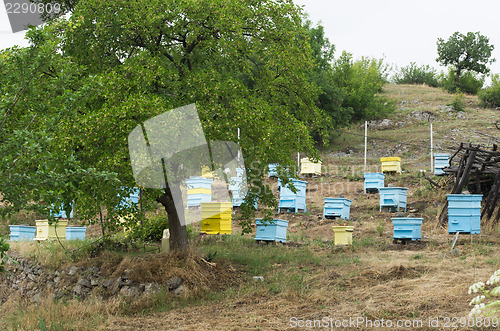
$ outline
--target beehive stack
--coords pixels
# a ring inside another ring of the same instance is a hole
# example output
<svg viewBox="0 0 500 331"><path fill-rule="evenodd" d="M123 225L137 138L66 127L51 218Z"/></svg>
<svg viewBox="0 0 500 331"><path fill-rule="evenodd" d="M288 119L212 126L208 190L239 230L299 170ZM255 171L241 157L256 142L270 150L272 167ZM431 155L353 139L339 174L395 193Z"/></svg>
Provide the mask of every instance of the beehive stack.
<svg viewBox="0 0 500 331"><path fill-rule="evenodd" d="M212 198L212 193L211 188L212 182L212 178L196 177L191 177L188 179L186 179L187 193L187 206L190 207L196 206L200 206L202 202L210 202Z"/></svg>
<svg viewBox="0 0 500 331"><path fill-rule="evenodd" d="M202 227L201 232L208 234L231 234L231 220L232 202L201 202L202 216Z"/></svg>

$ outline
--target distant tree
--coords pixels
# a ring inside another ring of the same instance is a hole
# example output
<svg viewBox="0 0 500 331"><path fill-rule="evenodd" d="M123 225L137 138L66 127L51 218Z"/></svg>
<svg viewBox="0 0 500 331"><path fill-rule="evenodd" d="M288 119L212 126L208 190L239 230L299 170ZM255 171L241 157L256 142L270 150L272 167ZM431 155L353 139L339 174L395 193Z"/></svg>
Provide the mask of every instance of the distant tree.
<svg viewBox="0 0 500 331"><path fill-rule="evenodd" d="M487 65L492 63L496 60L490 56L495 46L489 44L489 39L478 32L468 32L466 35L456 32L446 41L442 38L438 38L437 45L438 55L437 62L445 66L452 65L455 74L454 81L457 87L460 88L460 77L464 71L471 71L480 74L486 74L490 71Z"/></svg>

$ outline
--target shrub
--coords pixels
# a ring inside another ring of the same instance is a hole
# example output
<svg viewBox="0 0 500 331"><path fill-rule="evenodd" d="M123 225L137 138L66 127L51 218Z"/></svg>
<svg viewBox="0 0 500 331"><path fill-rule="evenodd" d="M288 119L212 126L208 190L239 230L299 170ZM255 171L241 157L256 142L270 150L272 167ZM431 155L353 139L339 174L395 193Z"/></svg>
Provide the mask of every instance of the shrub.
<svg viewBox="0 0 500 331"><path fill-rule="evenodd" d="M438 87L439 83L435 69L427 65L417 66L416 62L411 62L410 65L401 68L399 72L395 74L393 79L394 83L399 84L426 84L432 87Z"/></svg>
<svg viewBox="0 0 500 331"><path fill-rule="evenodd" d="M0 236L0 272L1 274L4 270L4 266L7 259L8 258L6 254L10 247L8 243L5 240L3 236Z"/></svg>
<svg viewBox="0 0 500 331"><path fill-rule="evenodd" d="M168 228L168 221L167 216L163 214L157 215L156 214L151 216L147 216L142 223L132 225L130 228L129 238L133 239L137 239L143 241L160 242L163 235L164 229Z"/></svg>
<svg viewBox="0 0 500 331"><path fill-rule="evenodd" d="M480 282L474 284L469 288L468 293L473 295L478 294L475 298L473 298L469 304L470 306L474 306L469 315L470 318L500 317L500 270L496 270L486 283Z"/></svg>
<svg viewBox="0 0 500 331"><path fill-rule="evenodd" d="M456 112L461 111L465 111L465 104L463 100L463 93L457 93L453 101L449 105L450 107L451 105Z"/></svg>
<svg viewBox="0 0 500 331"><path fill-rule="evenodd" d="M484 77L479 77L474 73L469 71L463 72L459 79L458 85L455 81L455 71L452 69L450 69L447 74L442 73L440 76L440 83L443 88L450 93L462 92L475 95L480 91L484 83Z"/></svg>
<svg viewBox="0 0 500 331"><path fill-rule="evenodd" d="M478 98L480 99L480 103L482 107L496 108L500 106L500 76L497 74L492 76L492 82L490 86L478 92Z"/></svg>
<svg viewBox="0 0 500 331"><path fill-rule="evenodd" d="M390 68L382 62L384 61L364 57L354 62L351 54L344 51L340 57L334 63L332 77L335 85L339 87L344 93L344 97L342 103L342 107L352 111L352 120L374 119L383 117L394 111L395 108L393 103L385 97L379 94L382 90L383 86L387 83L387 76Z"/></svg>

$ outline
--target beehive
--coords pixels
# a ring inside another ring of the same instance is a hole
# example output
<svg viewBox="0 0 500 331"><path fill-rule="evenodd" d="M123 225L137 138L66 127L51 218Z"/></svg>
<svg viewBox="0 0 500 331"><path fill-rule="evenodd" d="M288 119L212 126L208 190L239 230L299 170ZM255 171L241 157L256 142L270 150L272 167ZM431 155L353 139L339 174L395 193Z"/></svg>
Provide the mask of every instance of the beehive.
<svg viewBox="0 0 500 331"><path fill-rule="evenodd" d="M36 235L35 240L59 239L65 239L66 235L66 228L68 221L60 219L56 222L49 224L49 220L36 220Z"/></svg>
<svg viewBox="0 0 500 331"><path fill-rule="evenodd" d="M400 187L385 187L379 189L380 201L380 211L382 211L382 208L387 208L393 211L399 211L400 208L403 208L406 213L407 197L407 192L408 188Z"/></svg>
<svg viewBox="0 0 500 331"><path fill-rule="evenodd" d="M306 213L306 188L307 182L293 179L291 181L297 190L296 194L292 192L289 186L284 186L280 184L280 198L279 202L278 211L279 213L283 209L297 213L301 208Z"/></svg>
<svg viewBox="0 0 500 331"><path fill-rule="evenodd" d="M309 158L302 158L301 161L301 169L300 174L304 175L305 174L315 175L320 176L321 174L321 167L322 163L323 162L319 161L315 163L309 160Z"/></svg>
<svg viewBox="0 0 500 331"><path fill-rule="evenodd" d="M57 218L61 218L68 219L67 214L65 210L60 210L57 214L55 211L51 210L50 213L52 217ZM68 218L73 218L73 208L72 208L70 213L70 217ZM54 207L52 204L52 208Z"/></svg>
<svg viewBox="0 0 500 331"><path fill-rule="evenodd" d="M187 195L187 206L189 207L196 206L200 206L202 202L210 202L212 199L211 192L212 178L196 177L197 176L186 179Z"/></svg>
<svg viewBox="0 0 500 331"><path fill-rule="evenodd" d="M442 170L444 169L442 168L449 167L449 163L450 155L445 153L435 153L434 156L434 175L442 175L446 173Z"/></svg>
<svg viewBox="0 0 500 331"><path fill-rule="evenodd" d="M255 240L269 241L273 241L285 243L287 238L287 231L288 221L279 219L274 219L272 223L267 222L263 222L262 219L256 219L256 223L257 227Z"/></svg>
<svg viewBox="0 0 500 331"><path fill-rule="evenodd" d="M448 206L448 233L455 233L458 231L462 233L479 234L481 229L481 208L482 194L447 194Z"/></svg>
<svg viewBox="0 0 500 331"><path fill-rule="evenodd" d="M380 188L384 187L385 174L381 173L364 173L364 189L366 193L371 193L378 192Z"/></svg>
<svg viewBox="0 0 500 331"><path fill-rule="evenodd" d="M67 226L66 229L66 240L84 240L85 238L86 231L86 227Z"/></svg>
<svg viewBox="0 0 500 331"><path fill-rule="evenodd" d="M202 227L201 232L209 234L231 234L231 220L232 202L201 202L202 216Z"/></svg>
<svg viewBox="0 0 500 331"><path fill-rule="evenodd" d="M140 189L138 188L133 188L133 189L129 196L125 197L123 197L118 206L118 208L123 207L129 207L133 205L137 205L139 203L139 199Z"/></svg>
<svg viewBox="0 0 500 331"><path fill-rule="evenodd" d="M399 157L384 157L380 159L382 164L381 166L382 168L382 173L390 172L401 173L401 158Z"/></svg>
<svg viewBox="0 0 500 331"><path fill-rule="evenodd" d="M337 218L337 217L349 220L350 212L351 200L344 198L335 198L325 197L324 200L323 218Z"/></svg>
<svg viewBox="0 0 500 331"><path fill-rule="evenodd" d="M393 225L393 239L408 240L421 240L421 227L423 219L421 218L391 218Z"/></svg>
<svg viewBox="0 0 500 331"><path fill-rule="evenodd" d="M229 181L229 185L228 189L232 192L232 197L233 207L240 207L243 202L244 204L245 198L240 193L241 188L242 190L242 183L243 181L240 174L240 176L236 177L231 177ZM255 202L254 206L256 210L257 208L257 202Z"/></svg>
<svg viewBox="0 0 500 331"><path fill-rule="evenodd" d="M10 231L10 240L13 241L30 241L34 239L36 231L36 227L32 226L20 225L9 225Z"/></svg>
<svg viewBox="0 0 500 331"><path fill-rule="evenodd" d="M268 177L276 177L278 176L277 169L278 164L269 164L268 167Z"/></svg>
<svg viewBox="0 0 500 331"><path fill-rule="evenodd" d="M335 225L333 226L334 234L334 241L335 245L351 245L352 243L353 226L341 226Z"/></svg>

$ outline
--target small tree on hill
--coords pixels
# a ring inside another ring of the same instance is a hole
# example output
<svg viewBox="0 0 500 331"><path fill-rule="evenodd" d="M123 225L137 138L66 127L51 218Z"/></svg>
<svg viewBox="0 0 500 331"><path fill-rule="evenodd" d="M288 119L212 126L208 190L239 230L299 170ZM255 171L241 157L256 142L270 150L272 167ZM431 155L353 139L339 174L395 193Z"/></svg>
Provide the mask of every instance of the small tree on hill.
<svg viewBox="0 0 500 331"><path fill-rule="evenodd" d="M446 41L439 37L437 43L438 55L437 62L445 66L452 65L455 74L454 79L455 84L460 90L460 77L464 71L471 71L480 74L487 74L490 70L487 66L496 60L490 56L495 46L489 44L489 39L478 32L468 32L466 35L456 32Z"/></svg>

